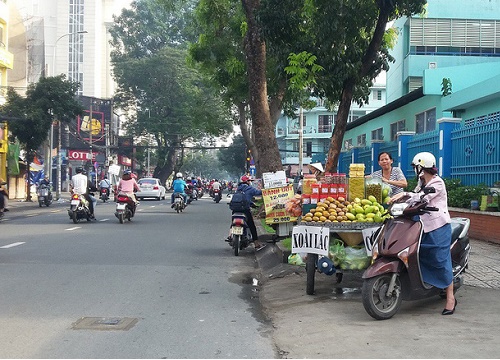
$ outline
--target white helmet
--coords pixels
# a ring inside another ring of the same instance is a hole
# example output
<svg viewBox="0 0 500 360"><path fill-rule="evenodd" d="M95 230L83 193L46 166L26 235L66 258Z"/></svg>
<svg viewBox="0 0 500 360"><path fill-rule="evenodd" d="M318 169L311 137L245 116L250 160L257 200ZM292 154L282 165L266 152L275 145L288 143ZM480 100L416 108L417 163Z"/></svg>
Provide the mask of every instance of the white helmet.
<svg viewBox="0 0 500 360"><path fill-rule="evenodd" d="M436 167L436 160L433 154L428 152L423 152L416 154L413 159L411 164L415 169L415 173L418 177L422 170L423 169L431 169Z"/></svg>
<svg viewBox="0 0 500 360"><path fill-rule="evenodd" d="M177 178L182 178L183 176L181 172L178 172L176 175Z"/></svg>

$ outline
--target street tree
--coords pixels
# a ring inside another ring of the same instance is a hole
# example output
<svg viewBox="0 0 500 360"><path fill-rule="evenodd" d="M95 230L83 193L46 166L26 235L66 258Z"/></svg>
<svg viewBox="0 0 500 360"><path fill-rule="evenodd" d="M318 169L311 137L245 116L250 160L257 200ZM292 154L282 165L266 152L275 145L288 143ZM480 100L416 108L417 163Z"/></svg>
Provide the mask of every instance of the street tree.
<svg viewBox="0 0 500 360"><path fill-rule="evenodd" d="M79 115L83 115L83 109L76 98L76 94L79 84L65 79L65 74L57 76L41 78L37 83L33 83L28 86L25 98L18 94L13 88L9 88L7 92L7 103L1 108L1 112L17 119L9 122L9 128L12 133L19 141L26 154L26 159L27 169L29 169L29 165L34 159L35 153L46 140L53 121L57 120L68 124ZM31 200L30 191L27 191L27 201Z"/></svg>
<svg viewBox="0 0 500 360"><path fill-rule="evenodd" d="M224 169L235 178L239 178L243 174L247 172L246 165L246 159L247 149L245 140L242 135L238 135L233 138L232 143L226 148L220 149L217 155L223 169Z"/></svg>
<svg viewBox="0 0 500 360"><path fill-rule="evenodd" d="M153 0L134 1L132 10L123 11L117 19L111 31L114 50L111 55L114 68L114 76L118 86L115 98L116 103L130 115L127 130L131 135L138 136L152 135L156 145L156 166L154 176L159 178L164 182L173 171L178 171L183 165L185 145L206 138L221 136L231 131L231 122L229 114L217 91L208 80L194 67L187 64L186 43L180 26L171 27L165 24L176 21L182 23L178 18L189 15L190 2L182 2L185 7L163 7Z"/></svg>
<svg viewBox="0 0 500 360"><path fill-rule="evenodd" d="M199 32L197 41L190 46L190 55L192 60L200 64L202 70L211 76L218 85L225 100L234 110L236 122L239 126L243 137L247 146L252 152L258 171L265 171L262 167L260 154L266 154L266 158L261 160L268 163L271 159L269 155L268 144L261 134L267 132L266 137L274 138L274 128L284 107L289 103L286 82L286 75L283 71L286 57L281 57L274 53L267 55L264 70L266 78L266 101L271 125L263 129L260 120L255 121L250 104L255 93L249 87L250 81L245 43L248 29L248 21L241 2L236 0L227 1L223 0L201 0L196 8L196 22ZM272 150L276 153L274 168L281 169L281 163L276 145ZM272 140L269 144L273 147Z"/></svg>
<svg viewBox="0 0 500 360"><path fill-rule="evenodd" d="M369 88L373 80L382 70L386 70L393 59L389 56L388 51L394 38L394 29L386 30L388 22L403 16L408 16L422 12L427 0L345 0L341 1L323 0L288 0L285 5L282 0L262 0L259 15L263 36L271 47L290 42L294 43L297 48L296 52L306 51L316 56L318 65L322 66L325 70L316 74L314 92L318 96L326 99L333 104L338 104L337 118L332 134L325 171L335 172L348 119L350 106L353 101L361 105L368 101ZM293 17L289 17L282 10L286 8Z"/></svg>

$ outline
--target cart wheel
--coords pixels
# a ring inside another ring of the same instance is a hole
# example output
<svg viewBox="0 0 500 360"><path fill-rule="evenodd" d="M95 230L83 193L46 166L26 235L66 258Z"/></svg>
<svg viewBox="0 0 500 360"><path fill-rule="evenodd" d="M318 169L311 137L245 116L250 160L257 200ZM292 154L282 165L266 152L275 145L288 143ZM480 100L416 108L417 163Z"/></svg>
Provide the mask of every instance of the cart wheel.
<svg viewBox="0 0 500 360"><path fill-rule="evenodd" d="M314 295L314 287L316 268L318 259L318 255L309 253L307 255L306 266L307 280L306 289L306 293L309 295Z"/></svg>
<svg viewBox="0 0 500 360"><path fill-rule="evenodd" d="M343 278L343 273L337 273L335 274L336 276L336 281L337 283L341 283Z"/></svg>

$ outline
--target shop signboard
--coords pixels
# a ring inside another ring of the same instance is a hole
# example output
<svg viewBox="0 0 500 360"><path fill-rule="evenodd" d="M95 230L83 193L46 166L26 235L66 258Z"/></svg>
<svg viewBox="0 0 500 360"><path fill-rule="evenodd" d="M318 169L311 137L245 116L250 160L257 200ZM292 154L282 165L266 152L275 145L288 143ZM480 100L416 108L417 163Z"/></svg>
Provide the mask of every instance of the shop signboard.
<svg viewBox="0 0 500 360"><path fill-rule="evenodd" d="M292 234L292 248L291 253L307 253L316 254L324 256L328 256L330 236L330 230L328 227L299 225L293 227Z"/></svg>
<svg viewBox="0 0 500 360"><path fill-rule="evenodd" d="M286 203L294 198L294 193L292 184L287 186L268 189L262 189L262 194L266 215L265 220L266 224L272 224L292 222L297 221L297 217L290 213L286 208Z"/></svg>
<svg viewBox="0 0 500 360"><path fill-rule="evenodd" d="M281 170L283 171L271 172L263 173L263 176L264 188L268 189L271 188L275 188L287 186L287 179L285 171Z"/></svg>

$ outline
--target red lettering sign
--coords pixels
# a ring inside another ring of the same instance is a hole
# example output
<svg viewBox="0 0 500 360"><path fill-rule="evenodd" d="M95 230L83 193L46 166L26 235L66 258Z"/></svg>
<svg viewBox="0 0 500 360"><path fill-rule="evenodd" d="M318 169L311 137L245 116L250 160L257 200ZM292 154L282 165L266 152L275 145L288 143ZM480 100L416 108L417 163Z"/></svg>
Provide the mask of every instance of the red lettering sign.
<svg viewBox="0 0 500 360"><path fill-rule="evenodd" d="M92 152L92 158L90 152L74 150L69 150L68 152L68 156L69 160L86 161L91 160L91 158L94 162L97 153Z"/></svg>

